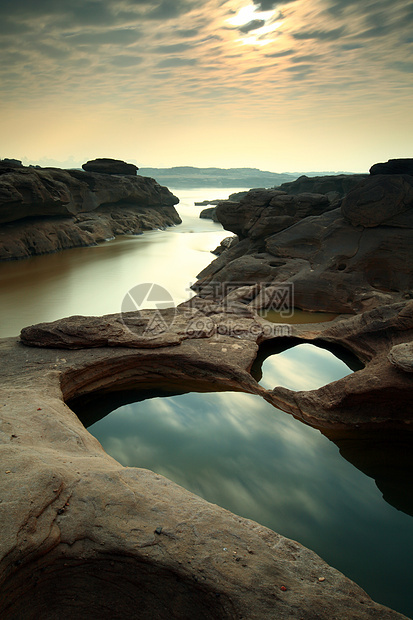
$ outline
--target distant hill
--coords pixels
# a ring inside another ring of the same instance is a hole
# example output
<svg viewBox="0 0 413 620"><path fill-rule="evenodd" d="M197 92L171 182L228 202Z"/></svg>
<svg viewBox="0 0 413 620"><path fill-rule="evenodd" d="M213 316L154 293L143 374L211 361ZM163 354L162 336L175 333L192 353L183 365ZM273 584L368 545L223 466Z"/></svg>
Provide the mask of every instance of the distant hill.
<svg viewBox="0 0 413 620"><path fill-rule="evenodd" d="M300 173L295 174L289 173L275 173L261 170L254 168L232 168L228 169L216 168L199 168L188 166L181 166L169 168L139 168L138 175L154 178L160 184L169 187L186 189L191 188L221 187L226 188L246 187L250 188L261 187L274 187L286 182L292 181L299 177Z"/></svg>

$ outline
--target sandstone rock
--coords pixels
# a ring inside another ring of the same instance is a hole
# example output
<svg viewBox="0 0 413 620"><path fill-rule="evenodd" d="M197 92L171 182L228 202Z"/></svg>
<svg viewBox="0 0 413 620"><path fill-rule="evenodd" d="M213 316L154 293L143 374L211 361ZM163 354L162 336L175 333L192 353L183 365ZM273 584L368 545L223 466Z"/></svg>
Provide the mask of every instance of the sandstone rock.
<svg viewBox="0 0 413 620"><path fill-rule="evenodd" d="M313 392L266 391L248 373L260 342L277 340L275 326L256 316L236 316L223 310L226 304L207 307L208 317L216 327L209 337L189 336L185 325L203 312L194 307L179 309L160 348L142 347L142 335L154 310L125 316L77 317L23 329L22 339L30 348L9 339L0 341L2 397L2 457L7 473L1 479L2 521L0 576L0 613L3 618L38 617L46 606L49 614L59 615L61 608L75 616L109 618L134 615L137 607L150 618L233 618L241 616L258 620L312 617L329 620L333 617L393 619L404 617L372 601L361 589L300 544L204 501L158 475L144 470L123 467L107 455L64 402L80 407L96 394L133 385L135 389L159 386L200 390L239 390L265 397L268 401L328 433L330 429L406 425L410 419L411 385L407 373L399 373L387 359L388 350L402 341L411 342L413 330L413 302L405 302L333 324L292 325L292 339L332 345L342 344L365 362L365 369ZM254 296L259 287L248 287L231 294L235 305ZM242 561L229 561L228 550Z"/></svg>
<svg viewBox="0 0 413 620"><path fill-rule="evenodd" d="M204 209L200 212L200 213L199 217L203 219L211 219L216 222L220 221L216 218L216 208L214 207L209 207Z"/></svg>
<svg viewBox="0 0 413 620"><path fill-rule="evenodd" d="M384 163L378 163L373 165L370 169L370 175L384 174L397 175L402 174L413 175L413 158L401 158L399 159L391 159Z"/></svg>
<svg viewBox="0 0 413 620"><path fill-rule="evenodd" d="M194 204L196 206L207 206L211 205L215 206L221 202L221 199L217 199L211 200L205 199L207 200L199 201L195 201Z"/></svg>
<svg viewBox="0 0 413 620"><path fill-rule="evenodd" d="M148 313L137 315L128 313L122 316L117 315L106 316L103 322L101 317L92 317L74 316L70 317L63 322L59 320L51 323L45 323L25 328L21 331L21 342L28 345L62 349L78 349L116 346L138 348L155 348L175 345L180 343L182 339L175 333L163 332L159 334L150 329ZM171 311L165 310L162 315L170 316ZM172 320L174 313L172 308Z"/></svg>
<svg viewBox="0 0 413 620"><path fill-rule="evenodd" d="M289 282L294 286L294 302L299 309L332 312L358 312L410 297L413 287L413 278L410 266L413 262L412 230L413 226L413 186L408 175L383 176L379 175L362 180L343 200L341 209L322 195L304 194L293 196L274 190L251 192L238 203L221 203L217 208L217 214L224 227L237 233L241 240L239 244L225 251L198 275L198 282L192 287L202 296L210 295L215 283L226 281L239 282L239 286L256 282L272 283ZM269 198L270 191L277 192Z"/></svg>
<svg viewBox="0 0 413 620"><path fill-rule="evenodd" d="M225 237L221 242L218 247L211 251L214 254L218 256L222 254L225 251L236 245L239 241L238 237L236 236L228 236L230 237Z"/></svg>
<svg viewBox="0 0 413 620"><path fill-rule="evenodd" d="M403 175L384 175L380 174L371 177L363 181L347 194L342 202L341 209L344 216L353 226L375 227L381 224L392 225L395 217L413 208L413 176Z"/></svg>
<svg viewBox="0 0 413 620"><path fill-rule="evenodd" d="M20 160L5 158L1 160L0 161L0 174L4 174L5 172L10 171L16 168L20 168L24 166Z"/></svg>
<svg viewBox="0 0 413 620"><path fill-rule="evenodd" d="M214 390L236 388L268 397L268 393L255 382L247 371L255 357L259 345L266 341L277 342L277 326L258 316L254 310L257 306L256 299L262 295L262 284L243 287L224 286L227 295L209 302L196 297L177 308L165 310L165 322L169 328L151 327L155 310L100 317L74 317L28 327L21 331L21 342L32 347L45 347L49 349L95 349L106 348L158 349L157 364L167 363L165 370L158 369L157 374L168 382L168 373L172 373L179 382L186 383L189 366L206 366L200 376L193 374L190 382L196 386L198 380L215 385ZM353 428L357 424L369 428L380 426L399 428L410 423L411 409L408 403L412 395L413 383L409 372L400 372L394 365L410 359L413 336L413 300L382 306L368 312L333 322L305 325L291 325L291 341L310 341L318 344L337 345L352 353L366 367L323 388L309 392L292 392L280 387L270 393L273 404L320 428ZM202 335L195 335L187 326L206 319L209 327ZM221 336L231 344L225 356L221 356L219 344ZM142 382L149 381L148 372L143 366L135 371ZM105 371L104 382L107 389L119 381ZM190 356L182 368L181 353ZM177 355L181 361L171 365ZM233 333L234 319L237 324L237 331Z"/></svg>
<svg viewBox="0 0 413 620"><path fill-rule="evenodd" d="M409 342L396 345L390 350L388 357L389 361L398 368L406 372L413 372L413 343Z"/></svg>
<svg viewBox="0 0 413 620"><path fill-rule="evenodd" d="M71 248L91 246L123 234L140 234L147 230L163 228L181 223L180 218L174 207L150 208L135 208L119 207L112 210L105 208L94 212L81 214L71 218L37 218L29 222L25 221L5 224L0 227L0 260L10 260L26 258L31 256L49 253Z"/></svg>
<svg viewBox="0 0 413 620"><path fill-rule="evenodd" d="M262 189L258 190L254 189L249 192L238 202L228 200L220 203L216 208L216 216L226 230L232 231L242 239L248 237L252 239L263 237L288 227L304 217L311 215L322 213L335 207L327 197L321 194L301 194L294 197L276 189L268 190Z"/></svg>
<svg viewBox="0 0 413 620"><path fill-rule="evenodd" d="M338 175L330 175L310 177L303 175L294 181L284 183L277 188L289 194L311 193L322 194L341 197L347 193L362 180L369 175L359 174L350 175L344 174Z"/></svg>
<svg viewBox="0 0 413 620"><path fill-rule="evenodd" d="M99 173L110 174L131 175L135 176L139 168L136 165L119 160L107 158L99 158L94 160L89 161L82 165L82 167L85 171Z"/></svg>
<svg viewBox="0 0 413 620"><path fill-rule="evenodd" d="M182 222L174 207L178 200L168 189L160 186L151 178L116 175L112 176L71 170L23 168L8 170L0 178L0 260L19 258L55 251L71 247L90 245L119 234L139 233L146 229L161 228Z"/></svg>
<svg viewBox="0 0 413 620"><path fill-rule="evenodd" d="M83 172L73 170L21 168L0 176L0 223L11 222L28 217L59 216L75 215L82 212L90 212L104 206L139 206L150 207L173 206L179 201L168 189L160 186L152 179L143 177L117 176L104 176L100 174Z"/></svg>
<svg viewBox="0 0 413 620"><path fill-rule="evenodd" d="M408 363L413 337L413 301L382 306L342 321L313 326L311 337L314 343L337 343L355 355L366 367L317 390L305 392L292 392L283 388L274 388L273 395L285 401L281 408L290 412L311 424L322 428L339 429L349 414L353 427L369 429L376 428L410 429L411 407L407 403L413 392L413 383L410 372L400 372L395 363ZM296 330L304 334L308 328Z"/></svg>

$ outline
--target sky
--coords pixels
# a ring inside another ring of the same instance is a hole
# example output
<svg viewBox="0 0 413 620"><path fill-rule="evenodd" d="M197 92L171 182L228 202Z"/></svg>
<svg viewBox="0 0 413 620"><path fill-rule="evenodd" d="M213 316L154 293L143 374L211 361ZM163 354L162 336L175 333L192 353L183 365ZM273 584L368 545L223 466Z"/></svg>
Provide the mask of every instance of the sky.
<svg viewBox="0 0 413 620"><path fill-rule="evenodd" d="M110 157L132 162L142 167L165 167L187 165L203 167L255 167L275 172L316 171L367 171L373 163L397 157L413 157L413 3L409 0L257 0L255 4L248 0L11 0L0 0L0 123L1 139L0 158L15 158L33 164L76 167L95 157Z"/></svg>

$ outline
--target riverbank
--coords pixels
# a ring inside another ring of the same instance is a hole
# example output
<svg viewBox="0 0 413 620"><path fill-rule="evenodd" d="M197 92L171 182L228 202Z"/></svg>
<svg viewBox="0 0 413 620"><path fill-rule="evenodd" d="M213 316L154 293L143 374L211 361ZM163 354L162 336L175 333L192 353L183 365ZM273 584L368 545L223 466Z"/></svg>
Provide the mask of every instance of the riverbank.
<svg viewBox="0 0 413 620"><path fill-rule="evenodd" d="M197 274L210 263L213 257L212 251L228 233L219 224L199 218L200 207L194 207L194 202L206 196L227 198L226 190L212 189L206 193L202 190L170 190L179 197L180 225L146 232L141 235L123 235L109 241L101 242L94 246L76 248L56 253L30 257L24 260L0 262L0 289L1 293L0 316L0 337L17 336L22 328L31 324L58 319L73 315L98 316L106 314L120 312L123 300L129 290L142 283L152 282L165 287L176 306L194 295L190 287L195 282ZM153 307L153 303L147 302L143 307ZM174 269L169 268L173 260Z"/></svg>
<svg viewBox="0 0 413 620"><path fill-rule="evenodd" d="M90 246L119 235L140 234L144 231L163 228L181 223L179 215L174 206L180 201L166 187L162 187L153 179L140 176L128 172L128 164L117 162L126 166L126 173L120 173L113 160L109 160L117 173L111 173L109 168L102 172L11 166L0 160L0 261L21 259L71 248Z"/></svg>

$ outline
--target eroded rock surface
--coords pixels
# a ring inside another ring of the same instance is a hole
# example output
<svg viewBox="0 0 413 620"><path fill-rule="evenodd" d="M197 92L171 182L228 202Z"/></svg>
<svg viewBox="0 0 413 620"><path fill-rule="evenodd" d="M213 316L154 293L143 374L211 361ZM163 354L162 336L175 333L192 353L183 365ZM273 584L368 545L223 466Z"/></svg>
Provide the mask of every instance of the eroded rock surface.
<svg viewBox="0 0 413 620"><path fill-rule="evenodd" d="M394 346L390 351L388 357L389 361L398 368L406 372L413 372L413 342L404 342Z"/></svg>
<svg viewBox="0 0 413 620"><path fill-rule="evenodd" d="M361 181L369 175L363 174L341 174L337 175L329 175L308 177L304 175L293 181L281 184L277 189L283 190L289 194L314 193L319 194L325 194L332 198L335 197L342 197Z"/></svg>
<svg viewBox="0 0 413 620"><path fill-rule="evenodd" d="M100 241L125 233L137 234L145 230L164 227L182 222L174 206L179 201L168 189L159 185L152 179L132 175L128 173L109 174L49 168L16 167L2 166L0 170L0 260L14 259L51 252L71 247L92 245Z"/></svg>
<svg viewBox="0 0 413 620"><path fill-rule="evenodd" d="M390 373L400 373L387 358L388 349L412 337L413 303L399 304L331 324L292 326L291 339L343 344L365 363L365 369L329 386L329 398L324 398L326 388L310 393L293 393L279 388L267 392L249 373L261 343L277 340L277 326L256 315L253 303L259 289L245 289L220 303L208 304L201 299L164 314L170 325L166 333L158 333L151 319L153 311L95 318L76 317L24 329L19 343L12 338L0 341L1 366L1 496L8 499L0 504L2 523L0 574L0 614L5 619L48 617L57 617L61 610L75 617L93 618L135 617L137 608L144 618L242 618L265 620L269 618L348 618L394 620L403 616L373 602L359 587L300 544L200 499L157 474L136 468L125 468L108 456L66 404L117 389L148 389L152 386L189 390L232 390L253 393L302 418L329 427L348 427L359 421L375 426L378 419L364 416L359 395L374 381L383 397ZM380 421L383 425L407 424L407 417L384 412ZM407 384L392 382L402 399ZM339 404L347 401L347 407L340 419ZM405 381L412 376L403 372L399 376Z"/></svg>
<svg viewBox="0 0 413 620"><path fill-rule="evenodd" d="M252 190L238 202L225 201L217 207L216 213L224 228L237 234L240 242L225 251L199 274L195 289L201 296L208 296L216 283L229 282L243 284L261 282L273 284L287 282L293 283L295 306L305 310L317 310L329 312L361 312L384 304L411 298L413 294L413 274L411 268L413 260L413 177L409 175L386 175L372 176L362 180L341 199L322 194L285 194L278 190Z"/></svg>

